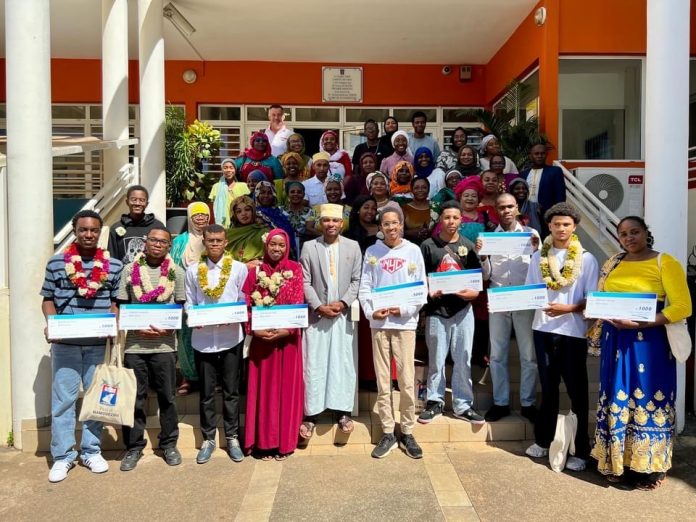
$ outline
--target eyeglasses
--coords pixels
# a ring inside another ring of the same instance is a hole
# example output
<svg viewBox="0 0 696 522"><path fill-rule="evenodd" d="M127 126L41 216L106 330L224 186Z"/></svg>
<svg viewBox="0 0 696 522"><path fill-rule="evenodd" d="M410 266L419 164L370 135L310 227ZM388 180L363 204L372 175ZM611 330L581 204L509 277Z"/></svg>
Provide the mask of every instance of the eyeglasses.
<svg viewBox="0 0 696 522"><path fill-rule="evenodd" d="M156 238L147 237L146 239L148 243L155 244L165 246L169 245L170 241L168 240Z"/></svg>

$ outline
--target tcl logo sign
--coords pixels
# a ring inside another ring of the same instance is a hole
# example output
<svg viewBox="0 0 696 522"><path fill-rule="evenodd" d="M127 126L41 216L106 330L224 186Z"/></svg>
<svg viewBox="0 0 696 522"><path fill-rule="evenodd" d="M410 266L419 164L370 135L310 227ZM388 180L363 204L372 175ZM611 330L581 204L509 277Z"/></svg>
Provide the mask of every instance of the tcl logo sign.
<svg viewBox="0 0 696 522"><path fill-rule="evenodd" d="M628 178L628 182L629 184L642 185L644 182L644 176L642 175L629 175Z"/></svg>

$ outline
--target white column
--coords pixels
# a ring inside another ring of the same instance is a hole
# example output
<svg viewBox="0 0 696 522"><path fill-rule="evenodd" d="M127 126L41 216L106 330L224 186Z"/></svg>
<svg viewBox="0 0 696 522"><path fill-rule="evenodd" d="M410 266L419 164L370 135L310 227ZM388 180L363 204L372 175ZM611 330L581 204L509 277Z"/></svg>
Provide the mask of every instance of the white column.
<svg viewBox="0 0 696 522"><path fill-rule="evenodd" d="M690 0L647 0L647 38L645 144L646 166L645 217L656 239L655 249L673 254L685 265L687 254L688 191L687 152L688 148L689 66L689 38ZM685 406L685 366L678 363L677 376L677 403L678 431L683 431Z"/></svg>
<svg viewBox="0 0 696 522"><path fill-rule="evenodd" d="M8 208L8 231L11 238L9 276L10 298L10 347L11 353L13 428L16 446L22 448L21 431L22 420L50 416L51 365L48 346L43 335L44 321L41 311L42 298L38 295L43 282L45 264L53 253L51 124L50 29L50 11L49 0L5 0L7 120ZM31 173L31 198L27 200L27 173Z"/></svg>
<svg viewBox="0 0 696 522"><path fill-rule="evenodd" d="M164 150L165 134L164 55L163 24L163 13L162 0L138 0L138 7L140 96L140 129L141 183L150 191L150 203L149 208L163 223L166 219L165 155Z"/></svg>
<svg viewBox="0 0 696 522"><path fill-rule="evenodd" d="M128 19L127 0L102 0L102 102L103 136L105 140L127 139L129 134L128 123ZM128 161L128 147L120 149L108 149L103 152L105 185Z"/></svg>

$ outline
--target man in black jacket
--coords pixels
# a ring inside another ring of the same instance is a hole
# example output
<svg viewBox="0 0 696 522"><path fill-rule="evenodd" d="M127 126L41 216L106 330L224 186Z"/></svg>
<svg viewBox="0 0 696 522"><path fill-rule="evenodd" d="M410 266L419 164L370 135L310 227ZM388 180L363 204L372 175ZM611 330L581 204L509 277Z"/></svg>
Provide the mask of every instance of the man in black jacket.
<svg viewBox="0 0 696 522"><path fill-rule="evenodd" d="M124 264L131 263L137 253L142 251L145 243L145 237L151 228L165 226L150 213L146 215L145 211L148 204L149 194L146 188L140 185L129 186L126 197L126 203L129 209L129 214L123 214L119 222L112 225L109 232L108 249L112 257L121 260Z"/></svg>

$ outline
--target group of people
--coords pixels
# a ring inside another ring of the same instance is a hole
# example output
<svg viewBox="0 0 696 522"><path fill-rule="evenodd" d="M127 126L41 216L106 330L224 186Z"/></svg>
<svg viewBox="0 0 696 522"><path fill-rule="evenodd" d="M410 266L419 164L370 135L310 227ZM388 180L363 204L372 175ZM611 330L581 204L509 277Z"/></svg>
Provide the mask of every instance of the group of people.
<svg viewBox="0 0 696 522"><path fill-rule="evenodd" d="M207 463L216 447L215 388L221 383L226 451L235 462L250 453L264 460L288 458L302 439L312 438L320 414L330 410L341 433L353 432L358 382L374 382L382 435L371 456L383 459L398 445L413 459L423 455L412 431L416 423L428 424L444 412L447 356L454 362L451 381L453 416L474 424L497 421L511 413L508 357L513 329L520 354L522 415L535 424L535 443L526 450L531 458L547 457L556 428L562 379L579 420L569 470L583 470L591 456L599 462L598 469L614 481L628 479L645 490L659 486L671 464L676 372L663 326L691 315L691 304L682 267L673 257L653 251L651 234L642 218L631 216L620 221L617 232L624 251L601 267L574 234L581 217L565 200L565 186L561 169L546 165L546 144L531 147L530 168L519 173L493 136L484 137L479 152L468 145L466 129L456 129L451 148L444 151L426 132L425 114L414 113L412 135L399 131L395 118L387 118L381 138L375 121L365 122L365 141L351 158L332 131L322 134L321 152L307 158L302 137L282 125L282 107L271 106L269 129L252 134L250 145L239 158L223 160L221 177L210 194L210 204L196 201L188 206L188 231L175 237L146 210L149 195L143 186L131 186L125 199L130 212L109 229L108 252L98 247L101 216L84 210L74 217L75 243L49 261L42 293L44 315L117 311L120 303L181 303L186 309L200 304L245 302L251 307L308 304L308 328L253 329L250 322L170 330L148 329L127 334L124 365L134 370L138 382L134 427L123 429L127 451L120 468L125 471L135 468L144 448L145 406L148 387L157 393L161 428L159 444L167 464L177 465L176 363L185 379L178 392L200 389L200 425L204 441L195 460ZM104 339L52 340L53 375L52 482L63 481L78 455L74 448L75 405L80 381L87 387L104 352ZM417 299L392 307L375 306L375 288L428 283L427 274L481 268L485 288L546 284L549 304L546 309L488 313L485 291L463 288L453 295L428 290ZM591 450L588 432L587 326L583 313L587 293L594 290L656 292L661 304L655 322L604 321L593 328L589 345L601 349L601 383L595 444ZM483 415L475 410L471 366L478 338L489 358L495 404ZM483 255L480 232L531 232L533 255ZM109 469L99 450L100 423L87 421L83 430L80 457L94 473ZM417 416L414 384L416 336L423 336L428 350L427 401ZM241 375L246 375L246 414L243 435L240 431L239 410ZM398 381L400 428L397 435L391 395ZM537 375L543 392L539 409L536 404Z"/></svg>

